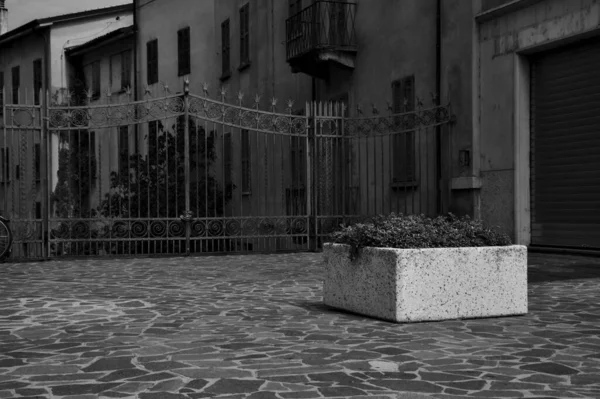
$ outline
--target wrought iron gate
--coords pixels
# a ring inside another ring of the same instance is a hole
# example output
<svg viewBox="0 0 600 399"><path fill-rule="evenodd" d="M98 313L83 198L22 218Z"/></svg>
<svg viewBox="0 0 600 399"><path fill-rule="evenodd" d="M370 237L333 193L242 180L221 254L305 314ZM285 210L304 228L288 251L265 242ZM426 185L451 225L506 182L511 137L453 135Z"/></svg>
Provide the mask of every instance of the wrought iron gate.
<svg viewBox="0 0 600 399"><path fill-rule="evenodd" d="M130 256L293 251L317 250L326 235L337 226L387 212L436 214L440 209L441 182L448 178L439 174L447 157L441 155L440 127L445 138L452 118L447 105L405 114L346 117L343 103L306 103L303 112L295 112L292 101L280 113L276 99L271 100L269 110L261 110L259 96L248 101L239 93L235 104L227 103L225 90L218 99L188 93L187 84L184 93L118 104L87 97L80 106L77 101L47 106L5 105L2 126L1 209L10 220L16 237L13 258L29 259L83 256Z"/></svg>

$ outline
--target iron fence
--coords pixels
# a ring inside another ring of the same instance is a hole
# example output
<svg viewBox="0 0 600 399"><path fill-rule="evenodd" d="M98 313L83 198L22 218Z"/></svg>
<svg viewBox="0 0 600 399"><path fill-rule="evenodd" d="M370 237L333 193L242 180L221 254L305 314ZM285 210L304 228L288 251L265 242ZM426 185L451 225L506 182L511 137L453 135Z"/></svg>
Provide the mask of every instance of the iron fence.
<svg viewBox="0 0 600 399"><path fill-rule="evenodd" d="M2 109L0 147L0 208L15 232L13 259L39 259L87 256L146 256L317 250L330 232L340 225L391 212L437 214L442 210L443 182L450 177L440 175L441 165L448 161L436 131L441 128L447 137L452 117L448 106L439 106L410 113L349 117L342 103L306 103L302 112L296 112L291 101L279 112L274 98L266 110L260 109L260 97L245 101L241 92L234 103L227 102L224 90L218 99L189 93L187 84L184 93L117 104L87 99L86 105L58 103L47 96L44 106L5 104Z"/></svg>

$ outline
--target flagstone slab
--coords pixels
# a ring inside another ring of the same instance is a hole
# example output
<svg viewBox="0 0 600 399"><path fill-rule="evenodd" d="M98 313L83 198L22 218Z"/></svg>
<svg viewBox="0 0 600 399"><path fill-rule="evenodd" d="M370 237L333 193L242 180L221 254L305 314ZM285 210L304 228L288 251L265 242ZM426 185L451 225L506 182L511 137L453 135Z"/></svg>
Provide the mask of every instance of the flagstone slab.
<svg viewBox="0 0 600 399"><path fill-rule="evenodd" d="M5 316L0 311L0 385L0 399L18 397L69 397L79 399L105 397L169 397L235 399L259 398L310 399L347 393L355 399L442 398L505 398L526 397L585 398L600 397L599 374L600 332L600 259L596 269L586 268L586 278L544 280L546 269L570 269L564 275L574 275L581 260L564 257L538 258L530 254L528 295L531 312L519 318L456 320L400 325L334 310L322 305L322 279L324 270L320 254L290 254L223 257L102 260L4 265L0 277L0 309L11 309ZM56 331L54 335L25 340L13 333L18 331ZM65 374L51 374L53 366L68 367ZM63 290L61 280L70 280L68 293ZM65 396L56 395L51 389L61 387ZM66 386L73 386L81 392L67 391ZM47 369L45 374L27 374Z"/></svg>

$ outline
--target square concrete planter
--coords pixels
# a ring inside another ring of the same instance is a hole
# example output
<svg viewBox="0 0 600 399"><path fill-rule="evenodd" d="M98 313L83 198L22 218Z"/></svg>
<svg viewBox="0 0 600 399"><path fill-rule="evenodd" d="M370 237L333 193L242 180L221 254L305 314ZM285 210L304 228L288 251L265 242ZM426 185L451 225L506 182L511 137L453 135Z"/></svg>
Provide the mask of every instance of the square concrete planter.
<svg viewBox="0 0 600 399"><path fill-rule="evenodd" d="M527 314L527 248L522 246L442 248L422 249L364 248L356 260L350 261L350 246L326 243L323 254L326 268L324 284L324 303L333 307L377 318L399 322L410 322Z"/></svg>

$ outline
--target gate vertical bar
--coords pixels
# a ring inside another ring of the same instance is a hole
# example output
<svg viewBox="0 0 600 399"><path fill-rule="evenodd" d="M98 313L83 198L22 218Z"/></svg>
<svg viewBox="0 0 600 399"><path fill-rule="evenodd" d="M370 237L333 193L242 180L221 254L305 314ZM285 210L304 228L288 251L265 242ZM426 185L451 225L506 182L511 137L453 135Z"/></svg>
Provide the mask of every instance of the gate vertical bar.
<svg viewBox="0 0 600 399"><path fill-rule="evenodd" d="M313 172L314 174L314 152L316 125L316 102L306 103L306 115L308 124L306 130L306 146L307 150L306 163L306 170L307 188L306 192L307 200L308 234L310 250L316 251L317 247L316 232L316 197ZM314 230L315 236L311 237L311 232Z"/></svg>
<svg viewBox="0 0 600 399"><path fill-rule="evenodd" d="M50 256L49 239L49 179L51 172L50 146L48 130L49 130L49 94L45 92L40 95L42 104L40 109L41 123L41 141L40 165L44 165L45 173L40 173L42 188L42 198L41 202L42 206L42 238L43 258L48 260Z"/></svg>
<svg viewBox="0 0 600 399"><path fill-rule="evenodd" d="M189 157L190 153L189 122L189 81L187 78L184 83L184 156L185 202L184 219L186 231L186 239L185 243L186 247L186 256L190 256L190 247L191 223L192 216L190 208L190 161Z"/></svg>

